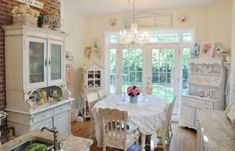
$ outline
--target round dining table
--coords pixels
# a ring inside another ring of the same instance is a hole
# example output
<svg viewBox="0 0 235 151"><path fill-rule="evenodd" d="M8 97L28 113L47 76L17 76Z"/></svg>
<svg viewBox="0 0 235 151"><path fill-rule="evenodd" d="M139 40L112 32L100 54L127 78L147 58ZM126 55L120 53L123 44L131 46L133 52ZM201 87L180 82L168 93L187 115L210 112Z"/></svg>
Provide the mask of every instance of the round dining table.
<svg viewBox="0 0 235 151"><path fill-rule="evenodd" d="M150 135L156 137L156 130L161 127L162 127L162 124L165 119L167 110L169 104L168 104L167 100L154 96L150 95L143 95L141 94L138 96L137 103L129 103L129 96L124 94L119 94L121 95L116 95L108 97L96 103L91 110L92 115L94 119L95 136L96 136L97 143L97 147L102 147L101 123L100 122L99 112L98 112L100 108L105 109L103 108L117 109L123 111L127 111L128 113L128 121L136 125L138 128L141 134L141 143L142 151L145 150L145 143L146 135Z"/></svg>

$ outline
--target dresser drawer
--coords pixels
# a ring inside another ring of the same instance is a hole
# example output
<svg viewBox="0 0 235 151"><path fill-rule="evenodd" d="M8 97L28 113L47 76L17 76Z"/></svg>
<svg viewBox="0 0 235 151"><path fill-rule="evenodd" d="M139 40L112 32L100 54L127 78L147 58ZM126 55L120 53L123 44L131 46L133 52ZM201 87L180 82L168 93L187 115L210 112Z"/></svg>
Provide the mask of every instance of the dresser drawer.
<svg viewBox="0 0 235 151"><path fill-rule="evenodd" d="M34 130L38 129L39 130L43 127L45 127L52 128L53 126L52 118L46 118L48 119L43 119L45 120L38 122L40 123L35 123L32 129L30 130Z"/></svg>
<svg viewBox="0 0 235 151"><path fill-rule="evenodd" d="M66 104L59 106L54 109L54 113L56 116L56 114L64 112L70 109L70 105L71 106L69 102L68 104Z"/></svg>
<svg viewBox="0 0 235 151"><path fill-rule="evenodd" d="M33 123L36 123L41 121L52 117L53 115L53 110L46 110L48 111L44 111L33 115Z"/></svg>
<svg viewBox="0 0 235 151"><path fill-rule="evenodd" d="M182 98L182 104L193 107L203 109L213 109L213 102L205 101L207 100L202 100L198 98L197 100L197 98L183 97Z"/></svg>

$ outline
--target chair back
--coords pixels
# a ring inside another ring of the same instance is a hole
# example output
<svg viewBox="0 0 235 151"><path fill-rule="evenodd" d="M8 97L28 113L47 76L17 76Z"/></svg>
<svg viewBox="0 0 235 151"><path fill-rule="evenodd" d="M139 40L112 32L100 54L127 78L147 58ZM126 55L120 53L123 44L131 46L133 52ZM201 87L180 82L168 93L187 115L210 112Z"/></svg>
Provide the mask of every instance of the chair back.
<svg viewBox="0 0 235 151"><path fill-rule="evenodd" d="M99 100L97 93L91 92L93 93L90 93L86 95L89 112L91 109Z"/></svg>
<svg viewBox="0 0 235 151"><path fill-rule="evenodd" d="M98 92L99 101L106 98L106 95L104 90L102 89L98 90L97 94Z"/></svg>
<svg viewBox="0 0 235 151"><path fill-rule="evenodd" d="M153 94L152 93L152 88L153 90L152 86L146 86L146 93L149 95Z"/></svg>
<svg viewBox="0 0 235 151"><path fill-rule="evenodd" d="M171 103L170 102L166 115L166 120L163 126L165 132L168 132L168 129L171 122L171 119L174 106L176 98L175 96L173 100Z"/></svg>
<svg viewBox="0 0 235 151"><path fill-rule="evenodd" d="M128 114L126 111L122 111L115 109L111 109L105 108L107 109L99 109L99 114L101 118L102 136L107 140L112 140L117 141L114 143L125 145L123 140L126 139L127 127Z"/></svg>

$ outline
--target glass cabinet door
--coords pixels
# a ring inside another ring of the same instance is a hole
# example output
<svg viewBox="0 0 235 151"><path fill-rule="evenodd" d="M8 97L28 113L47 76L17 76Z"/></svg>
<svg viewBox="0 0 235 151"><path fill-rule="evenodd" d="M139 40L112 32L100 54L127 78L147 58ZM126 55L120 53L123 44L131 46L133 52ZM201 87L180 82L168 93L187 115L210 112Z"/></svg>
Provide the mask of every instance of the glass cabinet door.
<svg viewBox="0 0 235 151"><path fill-rule="evenodd" d="M54 41L49 41L49 49L48 53L49 59L49 83L54 83L63 82L63 50L63 44L62 42Z"/></svg>
<svg viewBox="0 0 235 151"><path fill-rule="evenodd" d="M27 64L29 66L28 71L28 86L31 87L37 86L39 85L46 84L46 69L45 65L46 61L46 40L34 38L28 38L26 39L27 45L27 51L28 55Z"/></svg>

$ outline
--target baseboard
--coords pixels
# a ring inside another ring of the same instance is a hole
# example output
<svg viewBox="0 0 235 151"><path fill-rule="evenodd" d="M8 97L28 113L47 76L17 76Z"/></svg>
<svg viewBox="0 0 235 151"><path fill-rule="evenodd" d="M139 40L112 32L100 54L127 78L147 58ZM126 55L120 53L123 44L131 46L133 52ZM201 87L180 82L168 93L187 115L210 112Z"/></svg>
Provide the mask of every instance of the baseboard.
<svg viewBox="0 0 235 151"><path fill-rule="evenodd" d="M179 122L180 118L180 115L179 114L176 114L172 115L171 121L175 122Z"/></svg>

